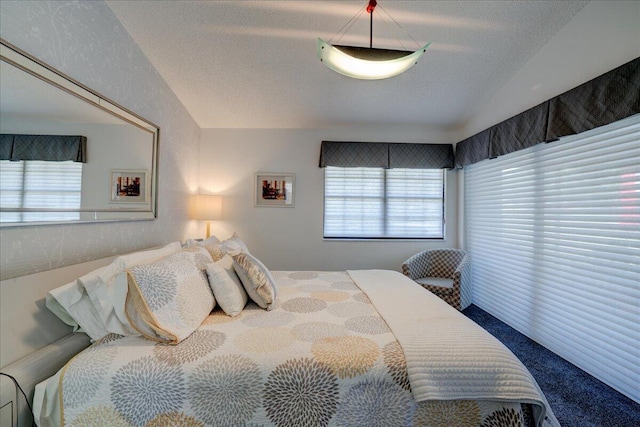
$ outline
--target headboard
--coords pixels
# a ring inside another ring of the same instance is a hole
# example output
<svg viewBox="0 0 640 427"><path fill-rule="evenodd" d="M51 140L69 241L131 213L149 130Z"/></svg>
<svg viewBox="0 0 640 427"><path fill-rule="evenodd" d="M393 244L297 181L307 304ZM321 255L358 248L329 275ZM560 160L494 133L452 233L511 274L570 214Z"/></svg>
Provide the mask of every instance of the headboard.
<svg viewBox="0 0 640 427"><path fill-rule="evenodd" d="M6 280L0 282L0 372L14 377L31 403L36 385L56 373L72 357L90 344L89 337L83 333L72 333L72 329L46 308L45 301L47 292L71 282L92 271L109 264L121 253L113 256ZM0 427L32 426L32 417L27 405L11 379L6 376L0 376ZM153 247L140 250L159 248Z"/></svg>
<svg viewBox="0 0 640 427"><path fill-rule="evenodd" d="M71 327L65 324L45 307L45 298L48 291L68 283L93 270L109 264L116 256L105 258L16 278L0 281L0 371L15 377L31 402L36 384L54 374L74 355L89 345L89 337L83 333L72 334ZM2 376L0 380L0 426L30 426L32 418L24 399L8 377Z"/></svg>
<svg viewBox="0 0 640 427"><path fill-rule="evenodd" d="M46 308L45 299L47 292L63 285L91 271L110 263L116 257L112 256L79 264L6 280L0 282L0 343L0 367L3 367L71 333L71 327L65 324Z"/></svg>

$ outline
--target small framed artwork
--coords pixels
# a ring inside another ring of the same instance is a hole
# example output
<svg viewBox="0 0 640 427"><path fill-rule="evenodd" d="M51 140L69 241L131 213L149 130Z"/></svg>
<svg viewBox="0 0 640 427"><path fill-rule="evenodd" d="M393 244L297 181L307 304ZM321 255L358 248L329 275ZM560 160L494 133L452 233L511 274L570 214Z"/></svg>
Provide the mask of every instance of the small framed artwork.
<svg viewBox="0 0 640 427"><path fill-rule="evenodd" d="M287 173L264 173L260 172L256 173L255 186L255 206L280 207L294 207L294 196L295 174Z"/></svg>
<svg viewBox="0 0 640 427"><path fill-rule="evenodd" d="M112 169L110 172L110 203L147 203L147 170Z"/></svg>

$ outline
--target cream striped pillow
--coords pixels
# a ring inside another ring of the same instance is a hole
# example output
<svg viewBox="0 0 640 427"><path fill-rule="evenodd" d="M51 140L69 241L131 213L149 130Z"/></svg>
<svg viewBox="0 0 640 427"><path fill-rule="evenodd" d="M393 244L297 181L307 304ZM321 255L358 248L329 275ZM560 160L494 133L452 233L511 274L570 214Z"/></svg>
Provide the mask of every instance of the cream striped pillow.
<svg viewBox="0 0 640 427"><path fill-rule="evenodd" d="M264 264L252 255L247 253L241 253L232 257L234 261L233 266L250 298L260 307L270 310L274 307L276 296L276 291L275 282L269 271Z"/></svg>

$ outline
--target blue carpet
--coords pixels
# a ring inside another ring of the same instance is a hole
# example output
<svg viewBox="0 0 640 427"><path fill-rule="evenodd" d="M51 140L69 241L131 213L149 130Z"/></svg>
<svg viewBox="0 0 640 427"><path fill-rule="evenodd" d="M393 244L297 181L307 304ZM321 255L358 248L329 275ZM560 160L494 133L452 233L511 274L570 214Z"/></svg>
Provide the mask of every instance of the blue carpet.
<svg viewBox="0 0 640 427"><path fill-rule="evenodd" d="M462 312L501 341L519 358L532 374L540 386L562 427L640 427L640 405L565 360L474 305L472 305Z"/></svg>

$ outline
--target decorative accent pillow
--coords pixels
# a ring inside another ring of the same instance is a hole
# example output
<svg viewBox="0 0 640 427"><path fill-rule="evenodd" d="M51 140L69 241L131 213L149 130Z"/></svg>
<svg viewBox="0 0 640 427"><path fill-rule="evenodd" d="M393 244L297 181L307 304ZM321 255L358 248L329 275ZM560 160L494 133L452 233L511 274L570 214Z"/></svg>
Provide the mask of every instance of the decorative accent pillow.
<svg viewBox="0 0 640 427"><path fill-rule="evenodd" d="M272 310L276 297L276 291L275 282L268 269L256 258L250 254L246 253L241 253L233 257L234 262L233 266L250 298L259 306L268 310Z"/></svg>
<svg viewBox="0 0 640 427"><path fill-rule="evenodd" d="M211 260L206 251L197 247L192 250L183 250L150 264L135 266L128 270L128 280L129 290L126 301L126 314L132 326L147 338L161 342L176 344L191 335L210 313L216 304L206 279L206 275L203 271Z"/></svg>
<svg viewBox="0 0 640 427"><path fill-rule="evenodd" d="M237 274L234 269L233 260L229 255L225 255L223 258L216 262L207 265L207 272L211 289L217 302L226 314L233 317L237 316L244 308L248 300L248 296Z"/></svg>
<svg viewBox="0 0 640 427"><path fill-rule="evenodd" d="M139 334L136 330L132 328L125 314L125 306L128 287L126 270L136 265L151 263L181 250L180 242L174 242L157 249L136 252L116 257L111 264L93 271L79 278L79 282L83 287L101 319L106 331L122 335Z"/></svg>
<svg viewBox="0 0 640 427"><path fill-rule="evenodd" d="M213 262L213 260L209 252L206 248L198 246L185 248L182 251L193 254L193 261L194 265L198 268L201 273L203 278L207 281L206 268L207 265Z"/></svg>
<svg viewBox="0 0 640 427"><path fill-rule="evenodd" d="M226 255L234 256L243 253L250 253L245 243L240 239L235 231L232 237L222 242L210 244L204 244L204 241L202 246L206 248L209 252L214 262L220 260Z"/></svg>

